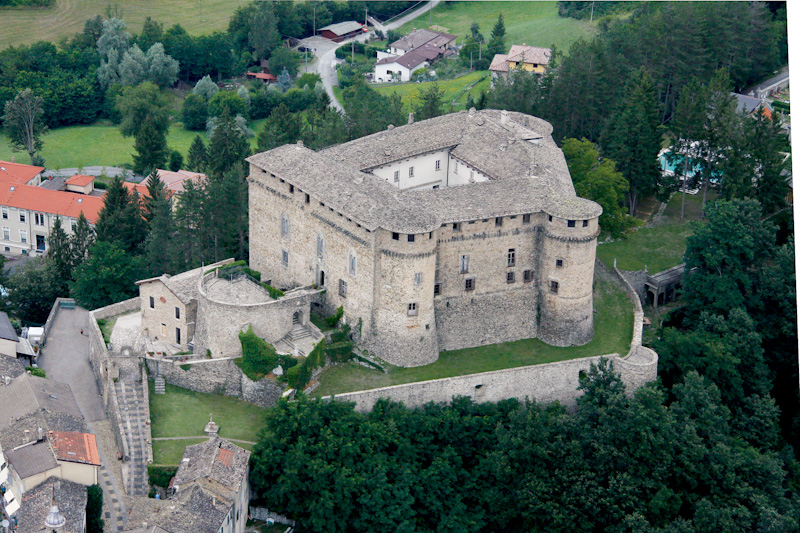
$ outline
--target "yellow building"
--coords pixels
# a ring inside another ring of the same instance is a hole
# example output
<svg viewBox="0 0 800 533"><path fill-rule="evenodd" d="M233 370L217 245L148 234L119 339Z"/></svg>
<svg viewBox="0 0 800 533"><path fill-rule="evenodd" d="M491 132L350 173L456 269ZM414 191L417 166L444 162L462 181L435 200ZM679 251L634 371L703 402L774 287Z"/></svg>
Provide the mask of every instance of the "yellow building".
<svg viewBox="0 0 800 533"><path fill-rule="evenodd" d="M491 75L493 80L499 76L506 80L510 69L521 69L543 75L549 62L551 49L522 45L512 45L508 54L496 54L493 59L490 68Z"/></svg>

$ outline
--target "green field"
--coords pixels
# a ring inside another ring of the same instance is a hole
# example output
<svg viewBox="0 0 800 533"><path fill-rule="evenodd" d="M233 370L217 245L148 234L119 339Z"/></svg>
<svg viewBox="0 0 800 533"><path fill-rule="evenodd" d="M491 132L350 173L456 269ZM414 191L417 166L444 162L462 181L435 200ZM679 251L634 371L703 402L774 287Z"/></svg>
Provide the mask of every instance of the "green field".
<svg viewBox="0 0 800 533"><path fill-rule="evenodd" d="M427 13L398 28L399 32L406 33L418 28L428 28L432 18L432 24L446 28L447 32L457 36L460 43L467 34L472 23L477 22L486 40L490 39L490 35L499 13L503 13L506 30L505 48L509 49L512 44L524 44L548 48L555 44L558 49L566 53L572 43L582 37L589 37L597 33L596 24L558 16L556 2L531 2L525 1L513 2L459 2L448 8L441 4L435 6L431 18Z"/></svg>
<svg viewBox="0 0 800 533"><path fill-rule="evenodd" d="M413 382L484 372L529 365L547 363L589 356L616 353L624 355L629 351L633 324L633 307L627 296L617 284L610 282L596 281L594 292L594 337L587 345L575 347L554 347L536 339L530 339L466 349L443 352L435 363L419 367L410 368L390 367L386 374L354 364L337 365L326 369L320 378L321 384L311 395L316 397Z"/></svg>
<svg viewBox="0 0 800 533"><path fill-rule="evenodd" d="M54 129L42 137L43 147L41 154L44 158L48 169L75 168L90 166L118 166L122 164L132 164L133 145L134 141L132 137L124 138L116 125L90 125L88 126L74 126ZM167 139L169 148L180 151L185 159L194 136L199 134L207 144L208 138L205 132L194 132L186 130L179 124L171 124ZM10 160L13 155L17 162L28 164L30 160L26 152L12 152L7 135L0 134L0 160ZM263 123L264 119L252 122L250 126L257 132ZM251 137L251 146L256 147L256 137Z"/></svg>
<svg viewBox="0 0 800 533"><path fill-rule="evenodd" d="M86 20L104 13L109 4L119 6L130 32L137 33L141 30L145 18L149 16L169 27L179 22L190 34L207 34L219 30L227 30L229 19L237 7L247 3L243 0L113 0L56 0L56 7L44 9L28 9L0 10L0 48L43 40L56 42L60 39L82 31Z"/></svg>
<svg viewBox="0 0 800 533"><path fill-rule="evenodd" d="M156 395L153 391L154 386L152 380L149 384L150 402L151 430L153 438L176 437L194 437L203 435L203 430L209 419L209 415L213 414L214 420L220 427L220 437L253 442L257 442L259 430L264 426L265 409L232 397L212 394L199 393L168 384L164 395ZM185 447L202 441L204 439L188 439L184 440L153 440L154 464L178 464ZM252 450L252 445L234 441L236 445Z"/></svg>
<svg viewBox="0 0 800 533"><path fill-rule="evenodd" d="M458 96L454 109L459 110L464 109L467 94L472 94L473 98L477 99L481 91L487 91L490 85L489 71L476 71L456 79L437 82L440 90L444 92L443 100L444 104L443 109L447 112L452 99ZM381 85L374 88L381 94L388 95L396 92L400 95L406 111L411 111L417 103L420 91L425 90L435 82L412 83ZM463 92L467 87L477 81L478 83L467 92Z"/></svg>

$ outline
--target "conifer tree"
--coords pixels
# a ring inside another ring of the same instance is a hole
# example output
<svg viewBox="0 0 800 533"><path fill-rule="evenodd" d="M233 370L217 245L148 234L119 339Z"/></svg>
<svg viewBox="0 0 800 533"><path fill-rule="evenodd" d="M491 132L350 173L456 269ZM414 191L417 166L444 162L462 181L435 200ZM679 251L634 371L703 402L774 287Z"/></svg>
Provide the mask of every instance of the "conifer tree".
<svg viewBox="0 0 800 533"><path fill-rule="evenodd" d="M206 147L202 138L198 135L196 135L190 147L187 157L187 169L194 172L204 172L206 167L207 157Z"/></svg>
<svg viewBox="0 0 800 533"><path fill-rule="evenodd" d="M49 243L48 257L50 262L50 268L52 268L59 295L64 296L68 294L68 287L67 283L72 279L73 261L71 250L69 237L63 228L62 222L60 217L56 217L48 239Z"/></svg>
<svg viewBox="0 0 800 533"><path fill-rule="evenodd" d="M144 175L160 167L164 167L167 159L167 147L165 131L157 127L150 118L147 118L135 137L134 148L138 154L133 154L134 166L134 172L140 175Z"/></svg>
<svg viewBox="0 0 800 533"><path fill-rule="evenodd" d="M205 188L196 186L192 181L187 181L176 207L174 217L175 232L174 237L174 245L172 249L172 260L177 272L198 267L204 259L204 249L207 242L207 225L204 218L206 199Z"/></svg>
<svg viewBox="0 0 800 533"><path fill-rule="evenodd" d="M96 240L112 243L117 243L126 253L138 253L147 234L146 222L142 216L138 194L129 192L123 184L122 178L118 176L114 179L104 195L104 205L99 214L96 226Z"/></svg>
<svg viewBox="0 0 800 533"><path fill-rule="evenodd" d="M499 13L497 21L492 30L491 36L487 50L487 54L490 59L497 54L503 54L505 51L505 34L506 32L502 12Z"/></svg>
<svg viewBox="0 0 800 533"><path fill-rule="evenodd" d="M257 138L257 145L259 150L270 150L282 145L296 142L300 136L300 121L296 115L291 113L285 103L282 103L273 110Z"/></svg>
<svg viewBox="0 0 800 533"><path fill-rule="evenodd" d="M150 226L150 232L146 240L145 249L147 263L153 275L170 274L175 273L172 267L174 255L172 251L174 227L171 201L164 196L160 196L156 199L148 198L148 211Z"/></svg>
<svg viewBox="0 0 800 533"><path fill-rule="evenodd" d="M250 149L249 144L243 133L237 127L234 119L226 109L218 118L218 122L208 148L208 159L207 170L210 175L220 177L227 171L242 161L249 155Z"/></svg>
<svg viewBox="0 0 800 533"><path fill-rule="evenodd" d="M70 239L71 252L73 265L76 267L82 263L88 255L88 251L94 241L95 236L94 232L82 211L78 219L77 224Z"/></svg>
<svg viewBox="0 0 800 533"><path fill-rule="evenodd" d="M160 178L155 168L149 175L147 181L147 186L148 196L143 200L144 216L152 232L156 208L160 202L167 200L168 196L166 186Z"/></svg>

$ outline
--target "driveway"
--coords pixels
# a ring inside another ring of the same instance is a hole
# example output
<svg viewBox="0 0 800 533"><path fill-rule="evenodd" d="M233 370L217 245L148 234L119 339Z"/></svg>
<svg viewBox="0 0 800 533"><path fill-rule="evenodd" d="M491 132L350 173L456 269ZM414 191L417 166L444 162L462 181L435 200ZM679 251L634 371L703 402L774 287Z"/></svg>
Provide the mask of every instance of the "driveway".
<svg viewBox="0 0 800 533"><path fill-rule="evenodd" d="M76 308L74 309L61 309L57 314L46 339L46 343L38 360L38 365L45 370L48 379L58 382L69 384L83 415L88 423L105 419L105 414L93 372L89 364L89 340L88 335L89 313L86 309Z"/></svg>

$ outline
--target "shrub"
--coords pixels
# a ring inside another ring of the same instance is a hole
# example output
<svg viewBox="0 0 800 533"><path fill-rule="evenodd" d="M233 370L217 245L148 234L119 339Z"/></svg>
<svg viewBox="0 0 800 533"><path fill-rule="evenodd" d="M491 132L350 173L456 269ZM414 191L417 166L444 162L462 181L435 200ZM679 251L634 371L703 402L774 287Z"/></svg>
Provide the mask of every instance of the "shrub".
<svg viewBox="0 0 800 533"><path fill-rule="evenodd" d="M298 379L301 369L303 365L299 364L287 370L285 374L287 379L289 386L293 388L297 388Z"/></svg>
<svg viewBox="0 0 800 533"><path fill-rule="evenodd" d="M199 131L205 129L208 116L208 105L205 99L195 94L190 94L184 101L182 108L181 115L185 129L192 131Z"/></svg>
<svg viewBox="0 0 800 533"><path fill-rule="evenodd" d="M167 489L170 481L177 471L178 466L158 466L148 465L147 468L150 485L160 487Z"/></svg>
<svg viewBox="0 0 800 533"><path fill-rule="evenodd" d="M336 327L339 321L342 317L344 313L343 311L343 307L339 306L336 310L335 314L325 318L325 322L331 327Z"/></svg>
<svg viewBox="0 0 800 533"><path fill-rule="evenodd" d="M352 350L353 344L348 341L334 343L328 346L326 352L333 362L345 362L351 359L352 355Z"/></svg>
<svg viewBox="0 0 800 533"><path fill-rule="evenodd" d="M282 291L272 286L265 283L260 284L267 290L271 298L276 299L283 297L285 293Z"/></svg>
<svg viewBox="0 0 800 533"><path fill-rule="evenodd" d="M350 325L344 324L341 328L336 330L332 332L331 337L332 343L337 343L347 341L351 330Z"/></svg>
<svg viewBox="0 0 800 533"><path fill-rule="evenodd" d="M271 371L278 365L279 357L275 352L274 348L265 341L254 334L250 326L247 332L240 332L239 337L242 347L242 358L236 359L236 363L249 378L255 381L260 379Z"/></svg>
<svg viewBox="0 0 800 533"><path fill-rule="evenodd" d="M86 517L87 533L102 533L104 530L104 520L102 519L103 507L103 491L99 484L93 484L87 488L87 496Z"/></svg>
<svg viewBox="0 0 800 533"><path fill-rule="evenodd" d="M40 368L30 367L26 367L26 370L30 372L32 374L31 375L39 377L46 378L46 374L44 370Z"/></svg>
<svg viewBox="0 0 800 533"><path fill-rule="evenodd" d="M308 356L306 362L312 369L320 367L324 365L325 361L326 347L326 343L324 339L317 344Z"/></svg>
<svg viewBox="0 0 800 533"><path fill-rule="evenodd" d="M182 370L186 371L190 370L191 366L192 365L187 364L183 364L179 366Z"/></svg>

